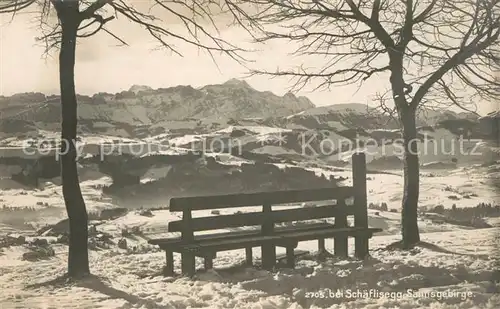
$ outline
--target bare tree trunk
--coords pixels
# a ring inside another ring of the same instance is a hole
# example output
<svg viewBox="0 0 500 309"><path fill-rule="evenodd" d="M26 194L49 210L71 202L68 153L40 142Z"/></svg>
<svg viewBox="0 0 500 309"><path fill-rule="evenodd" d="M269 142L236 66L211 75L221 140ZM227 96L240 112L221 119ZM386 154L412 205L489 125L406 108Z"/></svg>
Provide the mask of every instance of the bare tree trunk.
<svg viewBox="0 0 500 309"><path fill-rule="evenodd" d="M408 248L420 241L419 231L417 219L417 215L419 195L419 163L417 137L416 120L416 111L410 107L406 107L401 110L401 119L403 130L404 156L404 189L402 205L402 243L404 248Z"/></svg>
<svg viewBox="0 0 500 309"><path fill-rule="evenodd" d="M71 277L81 277L89 274L88 243L88 218L85 204L79 184L76 159L77 159L76 145L75 145L77 134L77 104L74 79L74 75L76 44L78 23L76 22L78 17L68 4L67 12L60 12L62 27L62 35L61 48L59 57L60 71L61 105L62 103L62 144L61 149L62 153L61 160L63 194L69 221L70 232L69 239L68 274Z"/></svg>

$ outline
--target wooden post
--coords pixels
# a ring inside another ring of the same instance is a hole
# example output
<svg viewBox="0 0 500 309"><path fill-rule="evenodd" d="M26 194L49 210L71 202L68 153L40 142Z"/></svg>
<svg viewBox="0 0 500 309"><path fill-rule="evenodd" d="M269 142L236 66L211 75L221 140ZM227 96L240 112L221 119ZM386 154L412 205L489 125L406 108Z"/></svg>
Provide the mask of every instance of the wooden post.
<svg viewBox="0 0 500 309"><path fill-rule="evenodd" d="M182 274L185 275L190 276L194 275L195 271L195 254L192 252L181 252L181 262ZM190 225L191 225L191 221L192 217L190 209L184 209L183 214L184 228L181 234L181 238L183 242L189 242L194 239L194 235Z"/></svg>
<svg viewBox="0 0 500 309"><path fill-rule="evenodd" d="M249 266L253 266L253 260L252 247L247 247L246 249L245 247L246 259L246 265Z"/></svg>
<svg viewBox="0 0 500 309"><path fill-rule="evenodd" d="M348 257L348 238L347 233L343 235L339 235L334 237L334 255L341 257ZM341 199L342 200L337 200L337 205L338 209L335 218L335 228L348 228L347 214L345 213L345 209L346 205L345 200Z"/></svg>
<svg viewBox="0 0 500 309"><path fill-rule="evenodd" d="M325 243L325 239L323 238L319 238L318 241L318 252L320 255L325 253L326 252Z"/></svg>
<svg viewBox="0 0 500 309"><path fill-rule="evenodd" d="M170 276L174 274L174 265L173 252L171 251L165 251L166 257L166 264L164 270L164 275L166 276Z"/></svg>
<svg viewBox="0 0 500 309"><path fill-rule="evenodd" d="M276 248L274 244L266 244L261 246L262 260L262 267L266 270L272 270L275 265L276 261ZM262 235L272 235L274 231L274 222L269 221L263 223L262 228ZM271 205L265 204L267 205L263 205L263 212L266 213L272 212Z"/></svg>
<svg viewBox="0 0 500 309"><path fill-rule="evenodd" d="M366 173L366 158L364 153L355 153L352 157L352 166L354 194L354 205L355 209L354 224L355 228L368 228L367 186ZM355 256L358 258L364 258L369 254L368 241L368 234L355 236Z"/></svg>
<svg viewBox="0 0 500 309"><path fill-rule="evenodd" d="M205 256L204 259L204 269L207 270L212 269L213 267L213 260L212 256Z"/></svg>
<svg viewBox="0 0 500 309"><path fill-rule="evenodd" d="M295 261L294 246L287 246L286 249L286 259L287 267L293 269L295 266Z"/></svg>
<svg viewBox="0 0 500 309"><path fill-rule="evenodd" d="M182 274L186 276L191 277L195 274L195 255L191 252L183 252L181 255L181 262Z"/></svg>

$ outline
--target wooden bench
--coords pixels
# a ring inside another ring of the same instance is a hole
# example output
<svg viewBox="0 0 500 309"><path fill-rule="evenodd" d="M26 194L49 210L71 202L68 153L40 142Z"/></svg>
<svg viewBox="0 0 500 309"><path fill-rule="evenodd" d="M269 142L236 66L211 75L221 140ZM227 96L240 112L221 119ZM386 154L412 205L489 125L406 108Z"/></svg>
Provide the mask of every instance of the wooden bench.
<svg viewBox="0 0 500 309"><path fill-rule="evenodd" d="M300 241L317 240L320 253L326 253L325 239L334 238L334 255L348 256L348 237L355 237L355 256L359 258L367 257L369 251L368 240L382 229L368 228L366 185L366 166L364 153L353 154L353 186L330 188L222 195L174 198L170 200L170 212L182 212L182 220L169 222L168 232L181 232L180 238L152 239L148 243L158 246L166 252L166 260L165 275L174 274L173 252L180 253L182 274L190 276L195 273L195 257L203 257L205 269L211 269L217 252L238 249L246 249L246 264L253 265L252 248L261 247L263 269L272 270L276 263L276 247L283 247L286 251L286 262L288 267L294 267L295 258L294 251ZM242 207L261 206L261 211L200 217L193 218L193 212ZM327 205L315 207L284 209L282 204L299 203L313 201L329 201ZM275 225L282 223L297 222L329 218L334 218L334 224L326 222L314 223L303 222L299 225L280 227ZM243 230L196 235L197 232L247 227ZM354 216L354 226L348 226L348 216ZM348 205L347 200L353 198L353 205Z"/></svg>

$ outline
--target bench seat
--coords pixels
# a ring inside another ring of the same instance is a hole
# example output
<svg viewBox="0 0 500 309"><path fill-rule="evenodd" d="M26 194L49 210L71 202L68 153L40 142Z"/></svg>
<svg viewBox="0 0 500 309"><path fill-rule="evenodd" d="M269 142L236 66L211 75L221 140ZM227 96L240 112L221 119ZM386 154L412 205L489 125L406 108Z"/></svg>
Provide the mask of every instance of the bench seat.
<svg viewBox="0 0 500 309"><path fill-rule="evenodd" d="M189 241L188 243L212 240L223 239L230 239L234 237L239 237L247 235L260 235L261 232L260 229L247 229L249 230L232 231L213 234L195 235L193 241ZM302 224L294 226L277 227L275 230L275 233L285 233L289 231L300 231L321 229L333 226L333 224L327 223L311 223L309 224ZM154 245L158 245L161 249L168 250L175 250L175 248L185 243L179 235L178 237L151 239L147 243Z"/></svg>
<svg viewBox="0 0 500 309"><path fill-rule="evenodd" d="M352 236L365 235L371 237L374 233L381 232L383 229L375 228L352 227L342 228L336 228L333 226L328 228L306 231L291 231L280 237L284 240L293 239L299 242L304 241L314 240L320 238L330 238L334 236Z"/></svg>
<svg viewBox="0 0 500 309"><path fill-rule="evenodd" d="M244 248L255 247L268 243L288 248L296 248L298 242L303 241L315 240L319 238L328 238L341 235L349 236L365 235L370 238L374 233L382 231L381 229L373 228L368 229L364 228L349 227L339 229L330 224L330 227L319 228L312 230L291 230L279 232L269 236L254 234L244 234L238 237L201 240L189 243L177 245L179 252L210 252L211 250L220 251L226 251Z"/></svg>
<svg viewBox="0 0 500 309"><path fill-rule="evenodd" d="M316 224L302 225L291 227L277 228L272 236L261 235L259 230L229 232L207 235L200 235L190 242L184 242L179 238L150 240L150 243L158 245L166 251L167 261L166 272L172 274L173 272L173 258L172 253L177 252L182 254L183 273L189 274L190 269L194 269L195 257L196 256L205 258L205 269L211 269L217 252L241 249L246 249L246 259L248 265L252 265L252 248L269 245L286 248L287 262L287 267L293 267L295 257L293 253L299 242L302 241L319 240L320 244L319 251L324 251L324 239L333 237L344 236L358 236L362 235L370 239L374 233L381 232L383 229L375 228L361 228L357 227L337 228L335 225L326 223L318 223ZM347 255L347 248L341 248L342 252L335 252L339 255ZM345 240L345 247L347 247L347 240Z"/></svg>

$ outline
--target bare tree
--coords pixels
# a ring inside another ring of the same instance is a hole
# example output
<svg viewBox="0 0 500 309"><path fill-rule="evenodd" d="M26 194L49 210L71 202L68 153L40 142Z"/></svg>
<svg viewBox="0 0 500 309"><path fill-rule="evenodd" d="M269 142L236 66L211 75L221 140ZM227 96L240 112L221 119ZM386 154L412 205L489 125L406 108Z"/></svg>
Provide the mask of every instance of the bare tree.
<svg viewBox="0 0 500 309"><path fill-rule="evenodd" d="M500 46L500 0L348 0L344 1L300 0L226 0L239 22L261 42L280 39L297 43L299 47L292 53L305 57L323 57L325 64L318 68L306 68L302 66L297 70L257 71L253 73L288 77L295 81L293 88L300 89L311 82L318 88L354 84L360 85L371 77L386 78L390 89L382 95L382 102L393 101L393 106L385 109L397 115L404 141L404 194L402 204L402 244L406 249L420 241L417 219L417 211L419 195L419 162L417 142L416 113L424 105L442 108L453 105L467 109L480 99L499 99L498 82L494 80L493 71L499 69L498 58ZM254 11L242 10L243 6L253 6Z"/></svg>
<svg viewBox="0 0 500 309"><path fill-rule="evenodd" d="M45 42L48 51L54 48L59 48L61 102L62 106L62 135L61 158L63 194L70 225L68 266L68 276L73 278L89 275L88 243L88 218L85 204L80 188L76 162L77 154L75 145L77 134L77 103L74 79L75 56L77 39L90 37L102 31L110 35L122 44L127 44L121 37L106 28L107 23L120 16L140 26L165 48L176 54L181 54L172 44L172 39L195 45L211 54L217 52L223 53L238 61L242 60L239 49L217 36L217 26L212 18L213 10L221 12L219 1L213 0L199 0L177 1L150 0L148 8L141 10L130 3L133 1L117 0L2 0L0 4L0 14L16 14L22 11L34 10L38 13L42 35L39 39ZM168 19L175 19L181 22L187 31L183 34L174 33L167 28L167 23L161 20L160 15L168 15Z"/></svg>

